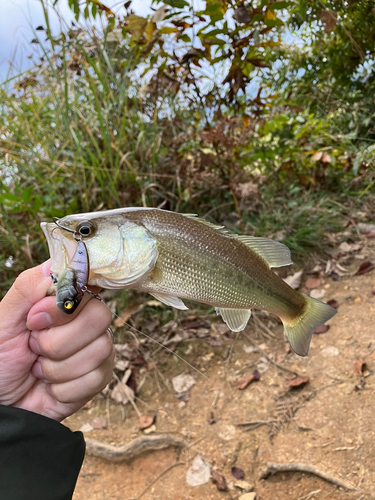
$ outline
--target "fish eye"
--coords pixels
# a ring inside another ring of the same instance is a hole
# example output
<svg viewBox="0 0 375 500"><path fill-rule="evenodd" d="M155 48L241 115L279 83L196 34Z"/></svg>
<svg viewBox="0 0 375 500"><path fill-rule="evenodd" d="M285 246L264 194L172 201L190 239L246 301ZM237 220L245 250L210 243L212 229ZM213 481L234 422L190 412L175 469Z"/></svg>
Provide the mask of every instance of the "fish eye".
<svg viewBox="0 0 375 500"><path fill-rule="evenodd" d="M77 225L76 231L83 237L87 237L89 236L94 232L94 228L93 224L87 221L83 222L81 222L81 223Z"/></svg>

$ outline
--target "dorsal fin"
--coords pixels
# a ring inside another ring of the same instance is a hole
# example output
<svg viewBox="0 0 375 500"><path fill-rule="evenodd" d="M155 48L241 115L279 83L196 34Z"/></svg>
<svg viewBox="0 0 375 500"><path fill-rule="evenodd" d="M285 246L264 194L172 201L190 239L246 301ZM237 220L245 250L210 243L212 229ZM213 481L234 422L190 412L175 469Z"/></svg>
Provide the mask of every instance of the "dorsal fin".
<svg viewBox="0 0 375 500"><path fill-rule="evenodd" d="M223 233L227 233L227 231L225 228L225 226L221 226L210 222L204 219L199 217L195 214L180 214L188 218L190 218L206 226L219 231Z"/></svg>
<svg viewBox="0 0 375 500"><path fill-rule="evenodd" d="M267 238L240 235L234 237L236 238L254 251L268 263L269 267L278 267L290 265L292 264L290 251L288 247L281 243Z"/></svg>

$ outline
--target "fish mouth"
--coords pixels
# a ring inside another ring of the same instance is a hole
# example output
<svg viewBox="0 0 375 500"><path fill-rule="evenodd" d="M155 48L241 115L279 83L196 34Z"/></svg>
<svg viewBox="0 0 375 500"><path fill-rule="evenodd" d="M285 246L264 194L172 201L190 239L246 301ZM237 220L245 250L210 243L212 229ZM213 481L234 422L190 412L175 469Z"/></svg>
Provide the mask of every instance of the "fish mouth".
<svg viewBox="0 0 375 500"><path fill-rule="evenodd" d="M72 239L65 238L64 232L54 223L41 222L40 226L46 238L51 259L51 263L50 270L58 279L64 271L73 257L78 244Z"/></svg>

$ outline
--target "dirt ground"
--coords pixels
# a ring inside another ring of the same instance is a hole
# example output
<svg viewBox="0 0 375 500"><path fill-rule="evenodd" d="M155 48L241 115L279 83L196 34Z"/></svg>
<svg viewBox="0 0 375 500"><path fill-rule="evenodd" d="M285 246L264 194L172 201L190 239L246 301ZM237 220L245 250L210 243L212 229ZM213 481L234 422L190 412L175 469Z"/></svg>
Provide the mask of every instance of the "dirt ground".
<svg viewBox="0 0 375 500"><path fill-rule="evenodd" d="M223 345L214 347L201 338L181 343L177 352L207 376L201 376L178 358L161 350L154 356L158 367L148 371L144 368L139 371L145 381L138 395L137 406L142 414L156 414L155 433L168 433L183 440L188 446L179 453L173 448L147 453L129 462L112 463L100 458L86 456L77 484L74 500L130 500L238 499L247 491L238 487L231 471L233 465L243 470L247 488L257 493L256 500L319 500L370 499L375 497L375 269L365 274L344 277L338 282L324 276L317 290L325 290L324 301L336 299L339 313L329 322L328 332L313 335L309 356L303 359L286 350L281 325L270 326L274 338L250 322L245 331L267 355L257 350L241 334L235 339L222 335ZM85 432L85 437L116 445L123 445L143 434L138 427L138 417L131 405L121 406L102 396L97 396L89 409L84 409L64 422L72 429L76 430L99 415L107 420L107 428ZM202 454L212 467L226 478L228 491L220 491L211 480L204 485L192 487L187 484L186 474L198 452ZM312 466L344 482L348 489L336 486L314 474L299 472L282 472L260 480L260 474L269 460L279 464L296 462ZM182 373L193 375L196 379L187 402L176 398L170 379ZM267 357L277 361L280 366L309 378L308 384L292 389L285 388L294 375L275 366ZM238 378L252 374L255 368L259 370L261 378L242 390L237 389ZM270 422L253 430L237 424L250 421ZM158 476L176 461L180 464ZM266 325L270 318L258 316ZM305 286L300 286L301 293L309 293ZM353 261L352 269L358 268L359 262ZM211 316L215 326L221 321ZM363 366L357 363L361 358L366 362Z"/></svg>

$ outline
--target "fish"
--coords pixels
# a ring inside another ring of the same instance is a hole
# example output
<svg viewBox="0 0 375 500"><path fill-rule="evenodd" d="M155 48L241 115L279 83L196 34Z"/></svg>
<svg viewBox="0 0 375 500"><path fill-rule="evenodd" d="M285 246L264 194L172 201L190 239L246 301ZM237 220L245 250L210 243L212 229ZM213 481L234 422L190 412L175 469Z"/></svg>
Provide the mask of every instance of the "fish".
<svg viewBox="0 0 375 500"><path fill-rule="evenodd" d="M77 240L77 247L71 260L66 268L58 279L56 285L56 306L62 311L67 314L71 314L77 309L83 297L85 289L87 285L89 274L89 259L85 244L81 240ZM56 279L56 275L54 273L54 279Z"/></svg>
<svg viewBox="0 0 375 500"><path fill-rule="evenodd" d="M272 269L292 264L290 250L282 243L266 238L232 234L225 229L192 214L180 214L160 209L128 207L106 211L68 215L53 223L42 222L41 227L47 239L51 256L51 271L58 276L68 267L77 246L74 235L79 235L86 247L90 266L87 284L103 288L116 289L130 288L149 293L164 304L182 310L188 309L182 299L194 300L213 307L232 331L241 331L246 327L253 308L265 310L279 316L284 326L284 333L294 352L301 356L307 356L313 331L334 316L337 310L318 300L300 294L283 281Z"/></svg>

